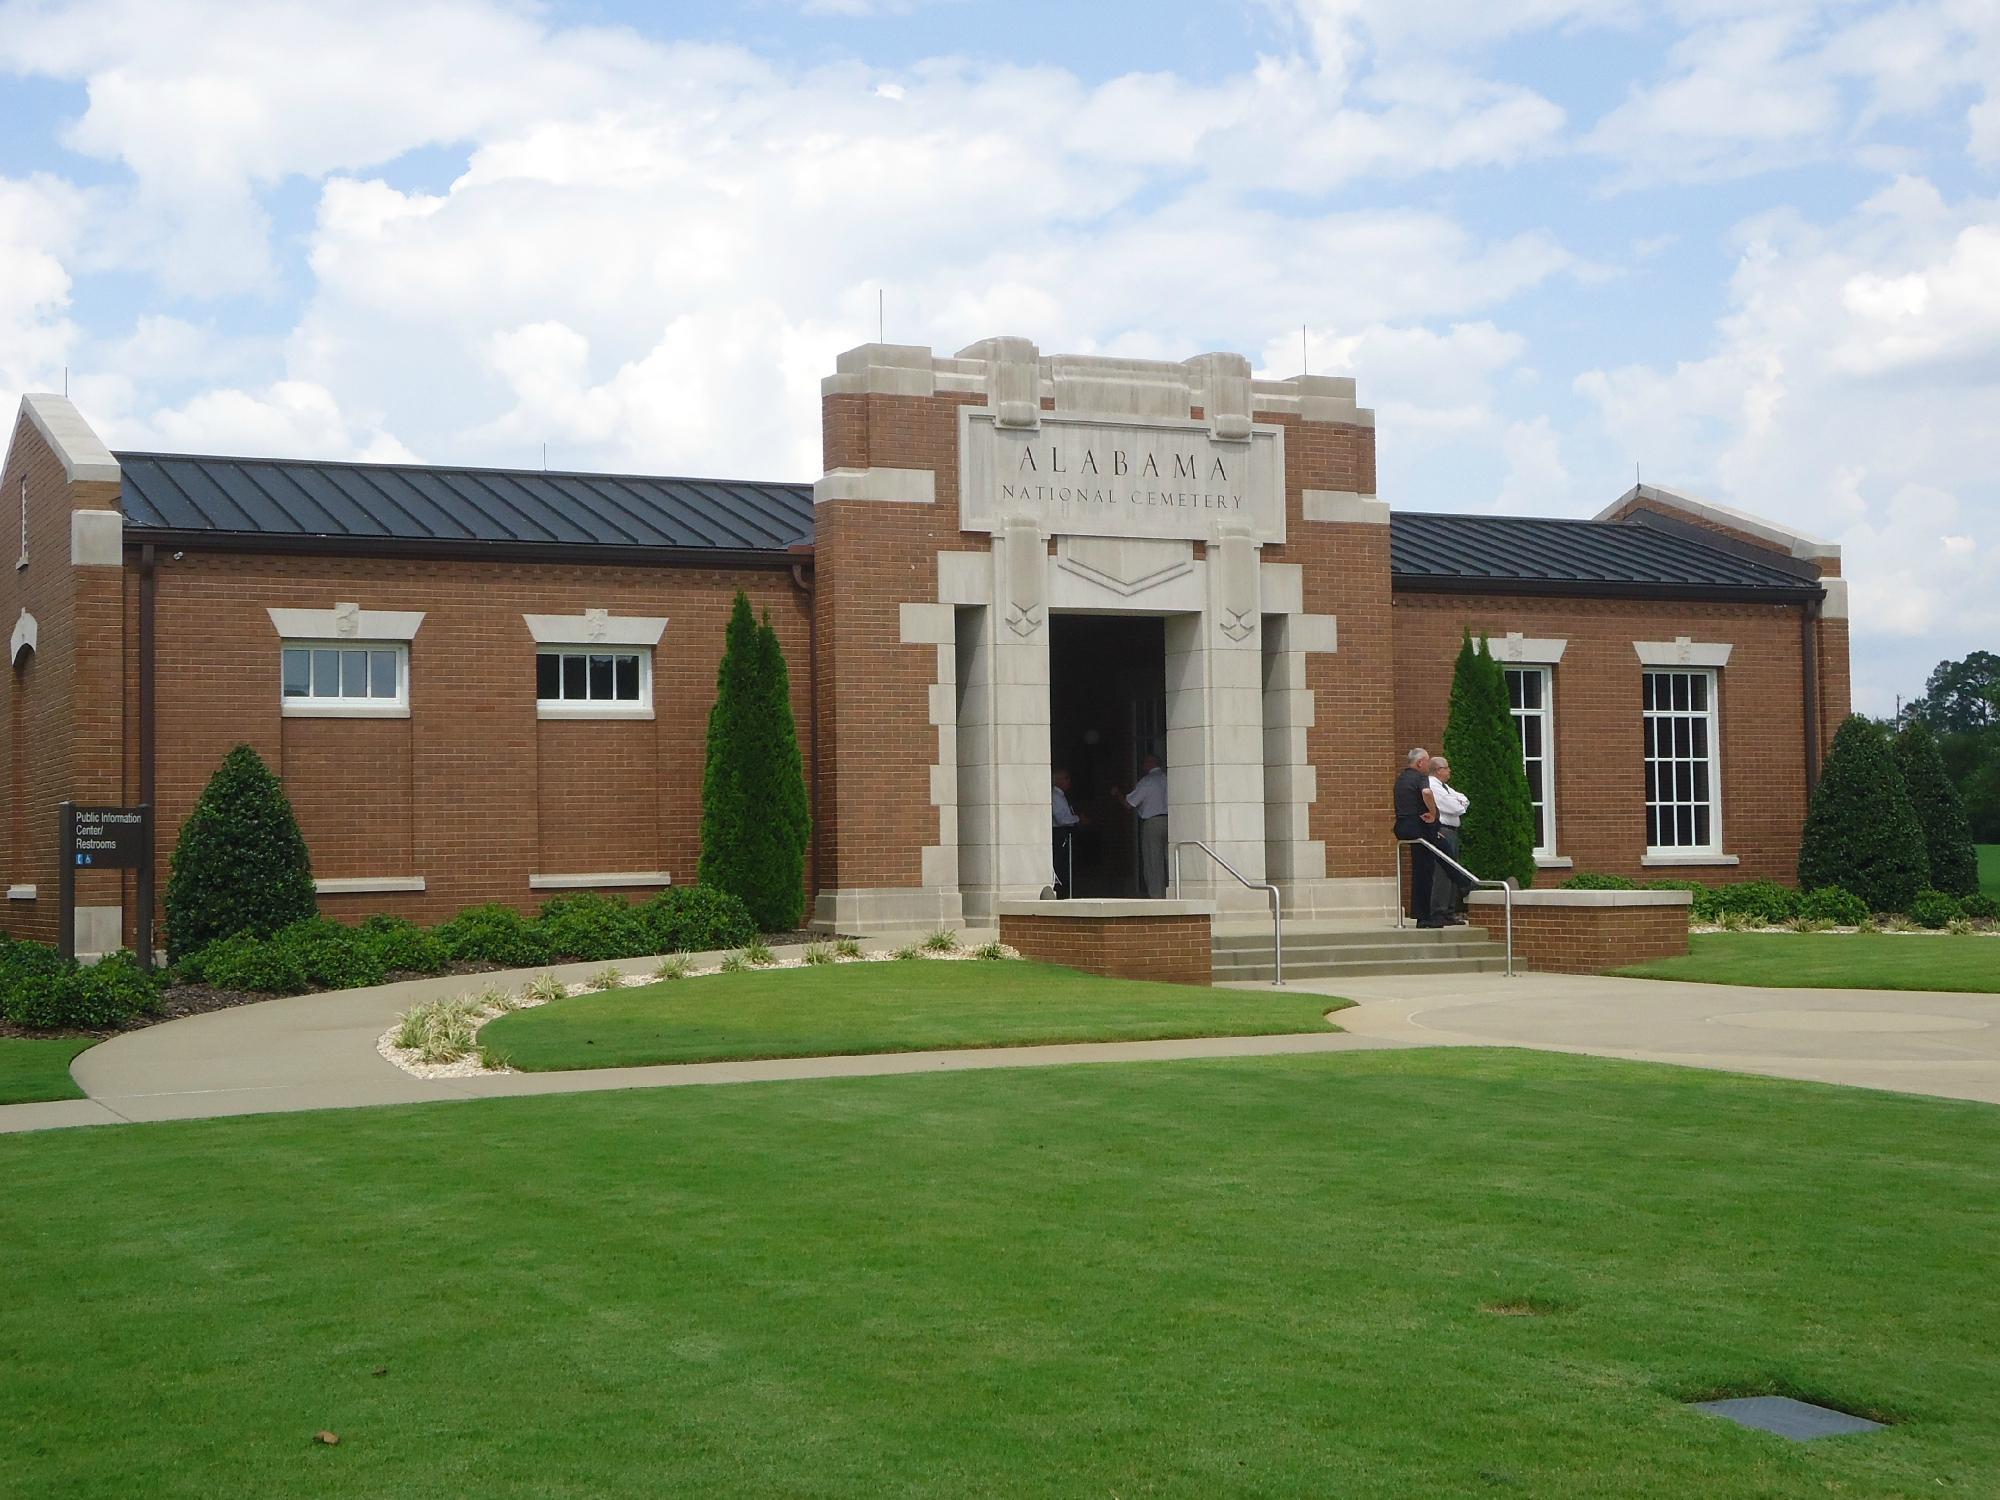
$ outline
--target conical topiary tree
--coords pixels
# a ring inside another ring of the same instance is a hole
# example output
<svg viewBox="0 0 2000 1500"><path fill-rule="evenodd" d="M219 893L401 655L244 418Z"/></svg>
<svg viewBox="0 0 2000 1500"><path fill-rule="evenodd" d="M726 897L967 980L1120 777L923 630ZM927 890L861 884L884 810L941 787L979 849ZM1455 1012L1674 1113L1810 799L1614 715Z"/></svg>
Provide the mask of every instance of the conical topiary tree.
<svg viewBox="0 0 2000 1500"><path fill-rule="evenodd" d="M1838 885L1864 900L1874 912L1902 912L1929 882L1929 865L1923 834L1884 730L1865 718L1851 715L1839 728L1810 803L1802 836L1798 866L1799 885L1806 890Z"/></svg>
<svg viewBox="0 0 2000 1500"><path fill-rule="evenodd" d="M762 931L787 931L797 926L803 911L803 858L808 833L805 788L782 651L767 621L760 629L746 596L739 591L728 625L707 738L699 880L741 897Z"/></svg>
<svg viewBox="0 0 2000 1500"><path fill-rule="evenodd" d="M1456 663L1443 745L1452 769L1452 783L1471 800L1461 828L1460 862L1482 879L1513 879L1526 888L1535 876L1533 810L1519 737L1510 711L1504 668L1466 634Z"/></svg>
<svg viewBox="0 0 2000 1500"><path fill-rule="evenodd" d="M1894 738L1894 755L1914 814L1923 833L1931 887L1961 898L1978 893L1977 856L1964 806L1947 774L1935 735L1923 720L1912 718Z"/></svg>
<svg viewBox="0 0 2000 1500"><path fill-rule="evenodd" d="M292 922L317 915L315 887L306 845L280 782L251 747L239 744L227 754L181 828L172 857L166 897L166 938L170 958L194 953L216 940L244 932L265 937Z"/></svg>

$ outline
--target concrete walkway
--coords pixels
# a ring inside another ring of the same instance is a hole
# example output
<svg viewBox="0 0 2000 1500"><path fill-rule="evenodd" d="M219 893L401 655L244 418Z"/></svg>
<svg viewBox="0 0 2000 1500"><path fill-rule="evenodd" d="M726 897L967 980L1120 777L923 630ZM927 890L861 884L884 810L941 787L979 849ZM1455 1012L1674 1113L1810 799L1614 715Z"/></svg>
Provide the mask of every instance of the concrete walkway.
<svg viewBox="0 0 2000 1500"><path fill-rule="evenodd" d="M274 1000L172 1021L115 1037L78 1055L71 1072L88 1099L0 1107L0 1133L73 1126L663 1086L775 1081L1105 1062L1235 1057L1380 1048L1400 1043L1335 1033L1003 1047L426 1079L415 1078L379 1055L376 1042L400 1014L419 1001L455 995L490 982L517 988L539 971L578 981L604 969L603 964L577 964L523 972L429 980ZM650 975L655 959L616 965L636 979Z"/></svg>
<svg viewBox="0 0 2000 1500"><path fill-rule="evenodd" d="M1338 1016L1341 1033L1006 1047L432 1079L415 1078L381 1058L375 1044L397 1015L421 1000L462 993L474 982L524 983L525 974L431 980L272 1001L180 1020L119 1036L79 1055L71 1069L87 1100L0 1107L0 1132L284 1111L647 1087L797 1080L1084 1063L1238 1057L1443 1045L1512 1046L1687 1065L2000 1103L2000 995L1754 988L1556 975L1397 977L1293 982L1287 991L1343 995L1359 1003ZM565 979L583 979L603 965L571 965L553 971ZM650 972L651 960L620 965L637 979Z"/></svg>
<svg viewBox="0 0 2000 1500"><path fill-rule="evenodd" d="M1300 981L1287 988L1345 995L1359 1003L1338 1016L1339 1025L1355 1034L1402 1045L1497 1045L1667 1063L2000 1103L2000 995L1867 990L1775 989L1589 976L1530 974L1514 978L1481 975Z"/></svg>

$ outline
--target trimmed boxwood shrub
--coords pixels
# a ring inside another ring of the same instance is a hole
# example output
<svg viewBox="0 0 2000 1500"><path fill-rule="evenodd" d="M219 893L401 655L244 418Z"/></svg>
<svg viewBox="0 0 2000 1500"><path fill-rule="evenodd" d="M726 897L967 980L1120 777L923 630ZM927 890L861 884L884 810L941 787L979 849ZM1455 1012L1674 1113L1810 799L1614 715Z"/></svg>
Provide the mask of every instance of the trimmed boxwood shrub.
<svg viewBox="0 0 2000 1500"><path fill-rule="evenodd" d="M182 978L221 989L282 995L302 992L311 987L311 977L306 967L305 956L298 945L281 946L247 932L220 939L178 967Z"/></svg>
<svg viewBox="0 0 2000 1500"><path fill-rule="evenodd" d="M1961 899L1978 893L1977 854L1963 803L1946 770L1936 738L1922 718L1912 718L1893 741L1894 754L1914 814L1922 830L1929 867L1931 888Z"/></svg>
<svg viewBox="0 0 2000 1500"><path fill-rule="evenodd" d="M550 961L549 942L539 927L510 907L496 902L469 908L434 931L452 961L490 963L503 967L526 967Z"/></svg>
<svg viewBox="0 0 2000 1500"><path fill-rule="evenodd" d="M1966 898L1961 904L1964 915L1968 918L1979 921L1991 921L2000 920L2000 902L1982 893Z"/></svg>
<svg viewBox="0 0 2000 1500"><path fill-rule="evenodd" d="M1714 901L1718 915L1731 914L1751 922L1769 925L1781 925L1801 915L1801 896L1797 890L1766 880L1755 880L1718 887Z"/></svg>
<svg viewBox="0 0 2000 1500"><path fill-rule="evenodd" d="M173 854L165 899L167 947L174 958L197 952L216 940L246 931L261 938L317 913L315 889L305 843L279 781L248 745L238 745L225 757L181 829Z"/></svg>
<svg viewBox="0 0 2000 1500"><path fill-rule="evenodd" d="M1803 832L1798 867L1799 884L1808 890L1836 884L1860 897L1872 911L1905 912L1918 893L1929 885L1929 862L1922 831L1911 805L1901 774L1882 729L1863 717L1851 715L1840 727L1812 797Z"/></svg>
<svg viewBox="0 0 2000 1500"><path fill-rule="evenodd" d="M649 951L656 953L695 952L742 947L757 936L757 927L746 904L732 893L700 884L663 890L637 908L647 933Z"/></svg>
<svg viewBox="0 0 2000 1500"><path fill-rule="evenodd" d="M1909 905L1908 915L1911 921L1921 927L1934 930L1941 929L1965 914L1957 898L1946 892L1926 888Z"/></svg>
<svg viewBox="0 0 2000 1500"><path fill-rule="evenodd" d="M357 930L327 918L313 918L287 926L269 940L271 948L296 955L311 989L344 989L380 984L386 972L378 956Z"/></svg>
<svg viewBox="0 0 2000 1500"><path fill-rule="evenodd" d="M1859 926L1869 918L1870 914L1867 904L1858 897L1836 885L1807 892L1799 903L1799 915L1809 920L1830 922L1839 926Z"/></svg>
<svg viewBox="0 0 2000 1500"><path fill-rule="evenodd" d="M18 1025L51 1029L96 1029L120 1026L157 1007L161 985L158 975L141 969L135 956L122 950L90 965L65 964L49 949L49 959L29 961L4 987L6 1018Z"/></svg>
<svg viewBox="0 0 2000 1500"><path fill-rule="evenodd" d="M358 930L359 937L384 972L435 974L444 970L451 961L444 945L436 936L405 918L379 913L364 919Z"/></svg>
<svg viewBox="0 0 2000 1500"><path fill-rule="evenodd" d="M651 951L646 926L631 903L622 898L599 893L581 892L553 898L543 905L537 925L546 940L550 957L559 961L595 961L641 956Z"/></svg>
<svg viewBox="0 0 2000 1500"><path fill-rule="evenodd" d="M1578 873L1565 880L1560 888L1567 890L1632 890L1638 888L1637 883L1629 878L1612 874Z"/></svg>

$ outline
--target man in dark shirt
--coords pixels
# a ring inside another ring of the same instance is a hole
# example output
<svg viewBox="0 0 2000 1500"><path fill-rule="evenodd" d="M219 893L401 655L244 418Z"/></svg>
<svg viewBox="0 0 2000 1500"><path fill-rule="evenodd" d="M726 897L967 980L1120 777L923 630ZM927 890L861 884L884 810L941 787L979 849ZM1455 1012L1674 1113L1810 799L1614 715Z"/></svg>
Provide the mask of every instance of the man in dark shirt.
<svg viewBox="0 0 2000 1500"><path fill-rule="evenodd" d="M1424 794L1428 787L1430 756L1424 748L1413 748L1408 754L1406 768L1397 776L1394 786L1394 835L1399 840L1419 840L1408 852L1407 889L1401 894L1406 910L1421 928L1440 925L1433 916L1431 895L1435 865L1429 852L1437 827L1434 813L1429 809Z"/></svg>

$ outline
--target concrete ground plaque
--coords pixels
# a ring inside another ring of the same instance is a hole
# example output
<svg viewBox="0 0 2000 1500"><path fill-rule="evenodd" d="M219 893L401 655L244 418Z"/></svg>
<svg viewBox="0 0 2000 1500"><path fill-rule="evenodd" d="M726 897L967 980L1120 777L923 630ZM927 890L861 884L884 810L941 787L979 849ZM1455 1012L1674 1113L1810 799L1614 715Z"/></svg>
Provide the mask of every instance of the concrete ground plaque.
<svg viewBox="0 0 2000 1500"><path fill-rule="evenodd" d="M1772 1433L1796 1441L1877 1430L1884 1424L1787 1397L1763 1396L1694 1403L1695 1409L1730 1420L1747 1427Z"/></svg>

